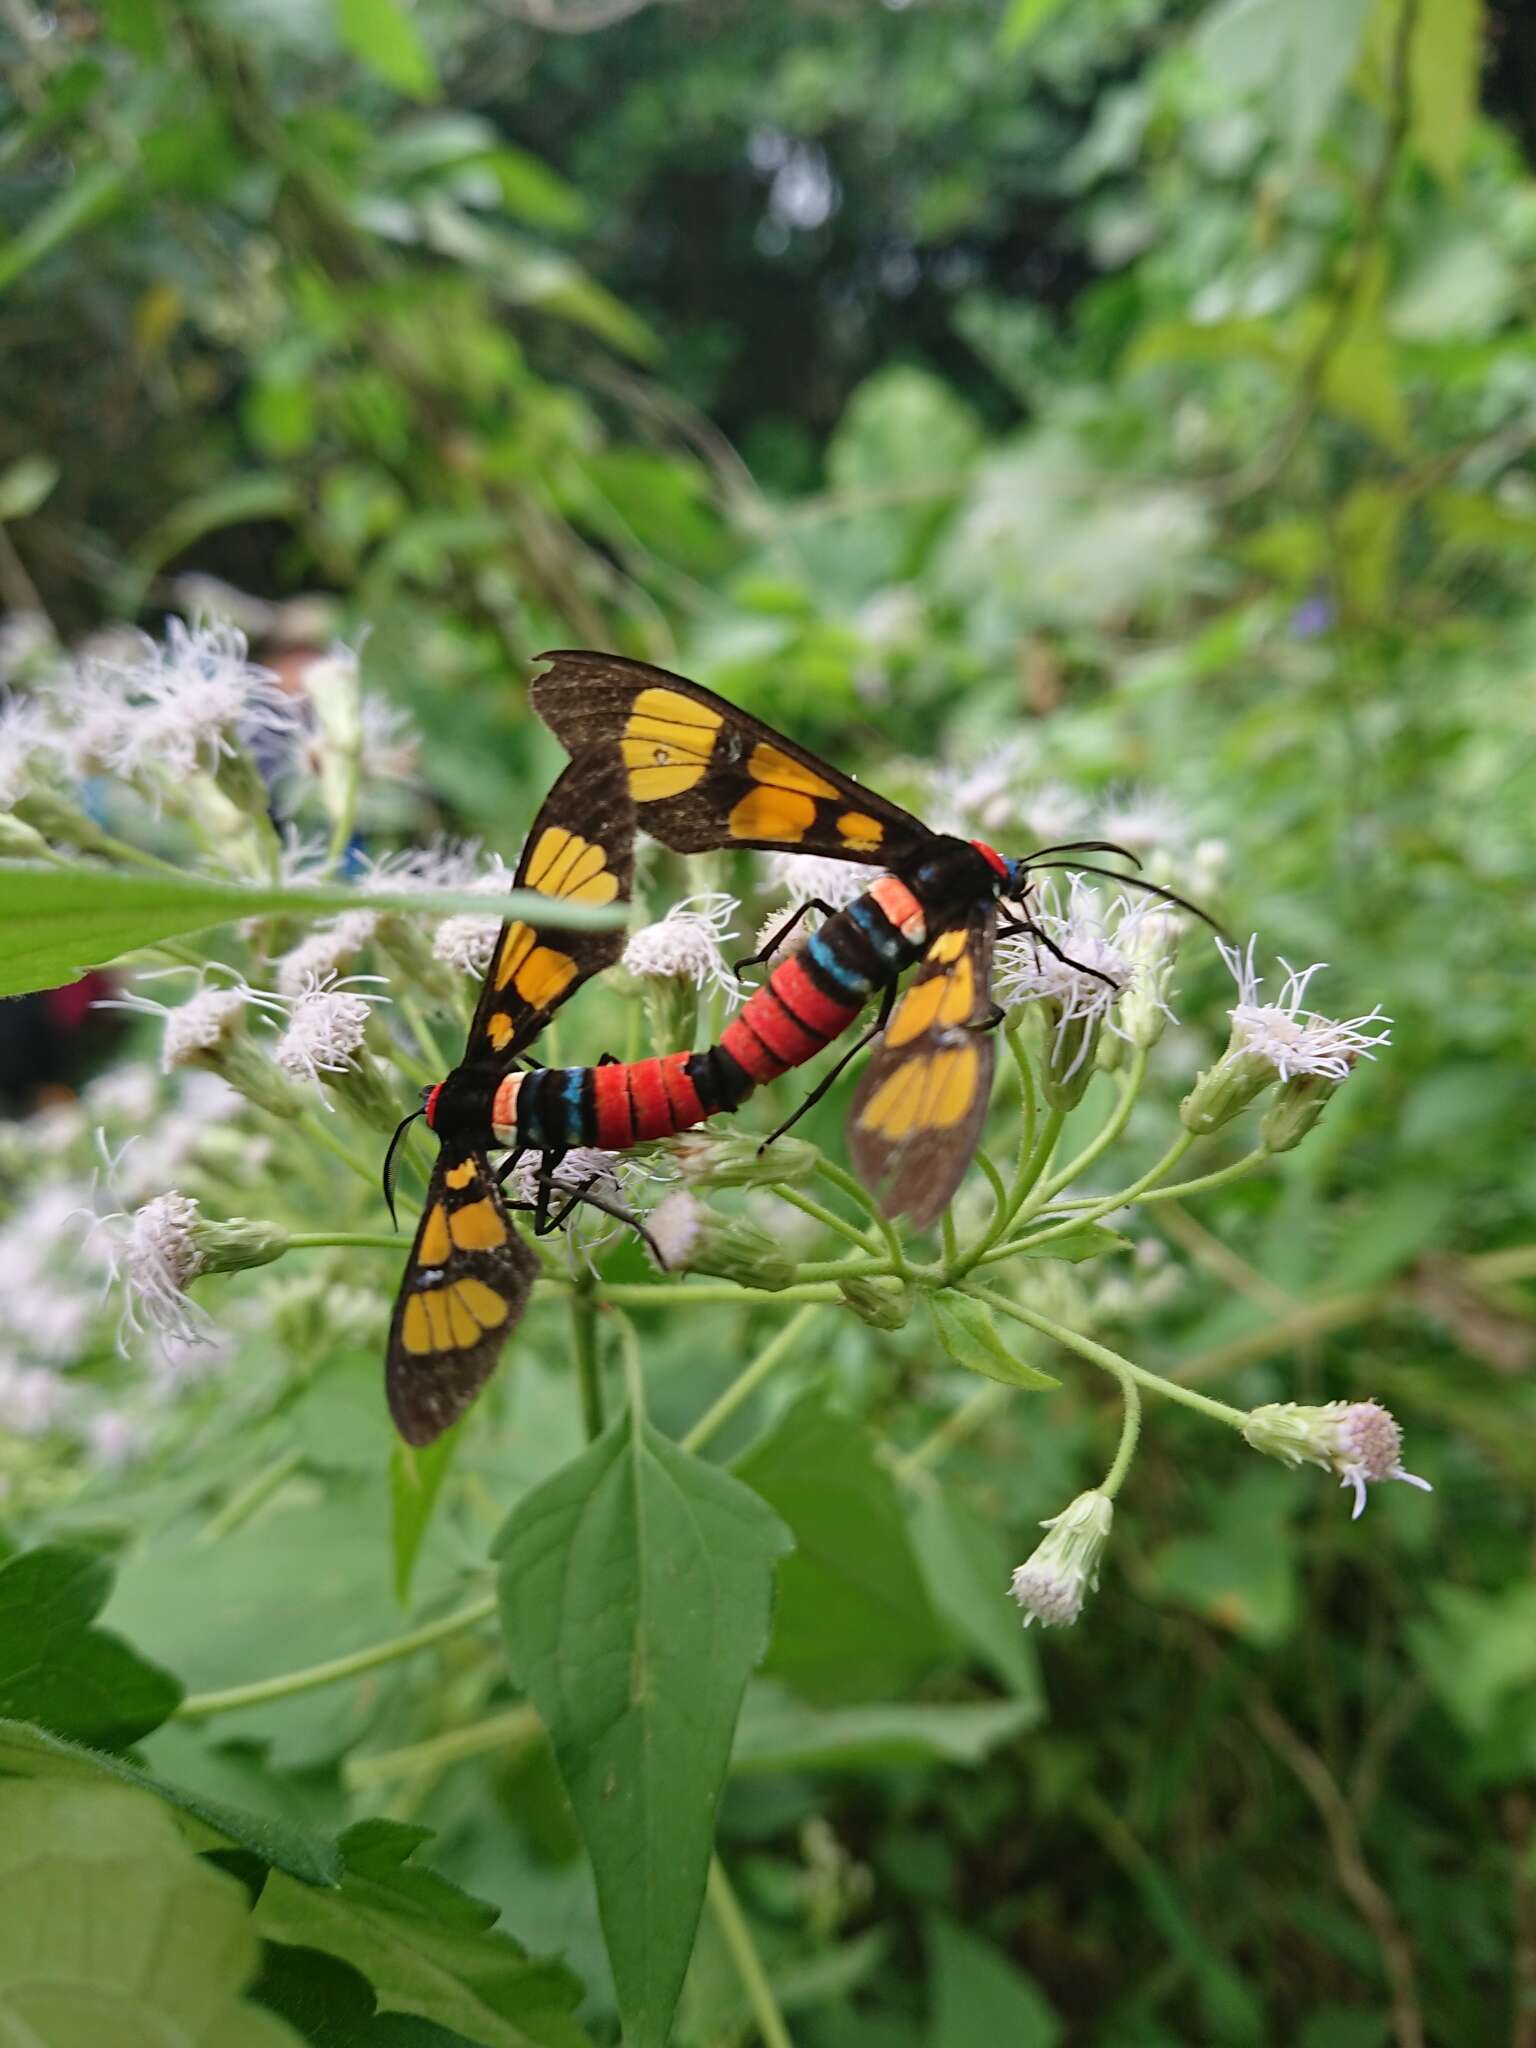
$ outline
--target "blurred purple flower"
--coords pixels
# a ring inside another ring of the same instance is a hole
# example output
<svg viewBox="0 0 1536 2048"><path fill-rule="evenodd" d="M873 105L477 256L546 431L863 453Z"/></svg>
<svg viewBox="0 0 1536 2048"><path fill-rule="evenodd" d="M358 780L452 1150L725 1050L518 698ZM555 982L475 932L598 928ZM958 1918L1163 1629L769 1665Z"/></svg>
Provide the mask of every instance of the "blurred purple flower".
<svg viewBox="0 0 1536 2048"><path fill-rule="evenodd" d="M1322 593L1315 593L1298 606L1291 615L1288 627L1291 637L1300 640L1317 639L1330 630L1336 618L1336 607L1331 597Z"/></svg>

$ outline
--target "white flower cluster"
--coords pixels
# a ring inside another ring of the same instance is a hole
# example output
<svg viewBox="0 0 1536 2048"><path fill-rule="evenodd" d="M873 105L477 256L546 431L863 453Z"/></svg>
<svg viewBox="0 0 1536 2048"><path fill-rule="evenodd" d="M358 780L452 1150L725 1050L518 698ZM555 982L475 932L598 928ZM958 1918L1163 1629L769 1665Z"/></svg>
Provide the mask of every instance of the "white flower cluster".
<svg viewBox="0 0 1536 2048"><path fill-rule="evenodd" d="M741 998L741 985L723 957L722 942L737 936L730 928L731 919L740 906L736 898L719 892L706 892L683 899L673 905L662 919L631 934L621 959L625 970L643 979L690 981L699 990L709 987L718 989L733 1003Z"/></svg>
<svg viewBox="0 0 1536 2048"><path fill-rule="evenodd" d="M1390 1044L1390 1020L1378 1005L1370 1013L1341 1021L1301 1008L1309 983L1327 964L1320 962L1298 971L1282 959L1287 978L1274 1002L1260 1002L1261 979L1254 966L1256 938L1252 936L1244 953L1218 940L1217 945L1238 986L1238 1002L1229 1012L1232 1025L1231 1051L1255 1054L1273 1068L1283 1082L1299 1075L1345 1081L1360 1057L1373 1058L1377 1048Z"/></svg>
<svg viewBox="0 0 1536 2048"><path fill-rule="evenodd" d="M1116 1010L1122 999L1151 976L1177 942L1177 930L1161 902L1117 895L1105 903L1102 893L1076 874L1069 877L1064 901L1053 877L1048 879L1028 911L1039 935L1028 932L1002 938L995 951L994 990L1006 1009L1032 1000L1050 1003L1055 1049L1064 1049L1076 1028L1104 1023L1115 1034L1127 1037ZM1093 1050L1092 1030L1079 1028L1067 1073L1075 1073ZM1159 940L1150 959L1145 941L1149 935Z"/></svg>

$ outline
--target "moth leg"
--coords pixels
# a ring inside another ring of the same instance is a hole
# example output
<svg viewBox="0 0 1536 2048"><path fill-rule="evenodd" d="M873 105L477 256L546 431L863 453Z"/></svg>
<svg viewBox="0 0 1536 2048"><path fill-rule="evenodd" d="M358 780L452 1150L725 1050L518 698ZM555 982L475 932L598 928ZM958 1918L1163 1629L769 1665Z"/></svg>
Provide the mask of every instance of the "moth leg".
<svg viewBox="0 0 1536 2048"><path fill-rule="evenodd" d="M759 1145L759 1155L784 1134L824 1097L853 1058L885 1029L895 1000L896 984L893 980L884 990L878 1015L870 1027L835 1064L825 1077L808 1093L790 1117L774 1129Z"/></svg>
<svg viewBox="0 0 1536 2048"><path fill-rule="evenodd" d="M809 912L815 909L825 920L836 914L831 907L820 900L812 898L801 904L782 926L778 927L764 946L755 953L729 964L732 974L739 977L741 970L761 963L769 958Z"/></svg>
<svg viewBox="0 0 1536 2048"><path fill-rule="evenodd" d="M1007 1013L1003 1006L993 1001L990 1005L990 1013L986 1020L973 1027L980 1031L994 1031L1004 1023Z"/></svg>
<svg viewBox="0 0 1536 2048"><path fill-rule="evenodd" d="M646 1245L660 1268L666 1271L666 1264L653 1238L640 1220L625 1204L610 1199L595 1192L596 1175L573 1187L552 1182L541 1182L541 1192L552 1193L556 1187L570 1197L556 1215L551 1216L546 1228L553 1229L564 1223L578 1206L591 1206L633 1229Z"/></svg>

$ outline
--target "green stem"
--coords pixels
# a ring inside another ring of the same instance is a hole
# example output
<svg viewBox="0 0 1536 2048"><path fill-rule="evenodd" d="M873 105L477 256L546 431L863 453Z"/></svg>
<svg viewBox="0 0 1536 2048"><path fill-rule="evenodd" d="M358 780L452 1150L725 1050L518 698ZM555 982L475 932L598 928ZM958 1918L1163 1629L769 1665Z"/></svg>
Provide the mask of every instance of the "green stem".
<svg viewBox="0 0 1536 2048"><path fill-rule="evenodd" d="M739 1977L765 2048L793 2048L793 2044L752 1936L718 1855L711 1858L707 1886L707 1900L723 1942Z"/></svg>
<svg viewBox="0 0 1536 2048"><path fill-rule="evenodd" d="M306 1111L301 1119L303 1126L312 1137L375 1189L379 1183L379 1172L364 1161L329 1130L323 1112Z"/></svg>
<svg viewBox="0 0 1536 2048"><path fill-rule="evenodd" d="M289 1239L288 1250L300 1250L330 1247L375 1248L399 1251L405 1248L407 1240L397 1234L361 1232L294 1233Z"/></svg>
<svg viewBox="0 0 1536 2048"><path fill-rule="evenodd" d="M813 1198L784 1183L773 1183L773 1191L778 1197L818 1222L825 1228L841 1236L861 1251L873 1255L873 1245L866 1233Z"/></svg>
<svg viewBox="0 0 1536 2048"><path fill-rule="evenodd" d="M419 1005L413 996L401 994L397 998L399 1009L435 1077L447 1074L448 1068L443 1055Z"/></svg>
<svg viewBox="0 0 1536 2048"><path fill-rule="evenodd" d="M988 1224L988 1230L1005 1216L1008 1197L1007 1189L1000 1172L984 1150L978 1149L974 1162L988 1181L994 1199L993 1212Z"/></svg>
<svg viewBox="0 0 1536 2048"><path fill-rule="evenodd" d="M1021 1182L1034 1149L1038 1115L1038 1100L1032 1069L1019 1025L1010 1020L1005 1025L1005 1036L1020 1082L1022 1116L1020 1139L1016 1167L1016 1183Z"/></svg>
<svg viewBox="0 0 1536 2048"><path fill-rule="evenodd" d="M647 1308L675 1304L713 1305L737 1303L745 1305L792 1302L830 1303L842 1299L837 1286L830 1282L799 1284L775 1291L745 1288L726 1281L701 1281L695 1284L684 1282L649 1285L638 1283L616 1283L603 1289L606 1302L628 1308Z"/></svg>
<svg viewBox="0 0 1536 2048"><path fill-rule="evenodd" d="M1121 1434L1115 1457L1098 1490L1110 1499L1116 1497L1134 1456L1140 1434L1142 1413L1140 1392L1131 1373L1119 1374L1123 1399L1123 1410Z"/></svg>
<svg viewBox="0 0 1536 2048"><path fill-rule="evenodd" d="M1147 1051L1138 1048L1119 1086L1116 1107L1096 1136L1066 1167L1046 1180L1040 1190L1041 1204L1048 1202L1055 1194L1078 1178L1119 1138L1128 1120L1145 1076L1147 1061Z"/></svg>
<svg viewBox="0 0 1536 2048"><path fill-rule="evenodd" d="M1241 1428L1248 1418L1245 1411L1211 1399L1153 1373L1066 1326L1026 1308L989 1289L973 1285L963 1290L996 1312L1037 1330L1111 1374L1124 1385L1127 1375L1140 1386L1182 1403L1234 1428Z"/></svg>
<svg viewBox="0 0 1536 2048"><path fill-rule="evenodd" d="M589 1443L601 1435L604 1427L604 1406L597 1336L597 1308L590 1276L584 1275L569 1298L573 1349L575 1355L584 1430Z"/></svg>
<svg viewBox="0 0 1536 2048"><path fill-rule="evenodd" d="M187 879L187 872L185 868L112 835L100 834L94 838L91 850L116 859L172 875L183 881Z"/></svg>
<svg viewBox="0 0 1536 2048"><path fill-rule="evenodd" d="M1135 1182L1053 1225L1014 1241L1016 1250L1031 1249L1067 1235L1135 1201L1156 1198L1146 1196L1145 1191L1162 1178L1195 1142L1192 1133L1182 1132L1157 1162Z"/></svg>
<svg viewBox="0 0 1536 2048"><path fill-rule="evenodd" d="M951 1207L946 1207L940 1216L941 1241L946 1268L954 1266L958 1253L958 1244Z"/></svg>
<svg viewBox="0 0 1536 2048"><path fill-rule="evenodd" d="M908 1277L903 1246L895 1228L883 1214L867 1190L851 1174L822 1157L817 1163L816 1171L831 1185L837 1188L867 1213L885 1240L893 1271L904 1280Z"/></svg>
<svg viewBox="0 0 1536 2048"><path fill-rule="evenodd" d="M282 1453L243 1487L237 1490L207 1522L194 1540L200 1546L216 1543L240 1526L279 1490L288 1477L304 1462L303 1448L294 1446Z"/></svg>
<svg viewBox="0 0 1536 2048"><path fill-rule="evenodd" d="M307 1668L239 1686L187 1696L175 1711L176 1718L199 1720L280 1699L336 1683L403 1658L473 1628L496 1615L496 1595L488 1594L453 1614L386 1641Z"/></svg>
<svg viewBox="0 0 1536 2048"><path fill-rule="evenodd" d="M929 1464L973 1432L1006 1404L1014 1390L1000 1382L988 1381L939 1424L911 1450L896 1460L892 1467L893 1475L899 1483L909 1483Z"/></svg>
<svg viewBox="0 0 1536 2048"><path fill-rule="evenodd" d="M1199 1177L1151 1192L1139 1198L1145 1203L1179 1199L1193 1193L1202 1193L1228 1184L1271 1162L1273 1156L1261 1146L1229 1166Z"/></svg>
<svg viewBox="0 0 1536 2048"><path fill-rule="evenodd" d="M680 1440L681 1449L694 1453L731 1419L788 1354L819 1311L819 1303L804 1306L774 1337ZM830 1298L836 1298L835 1290L830 1290Z"/></svg>
<svg viewBox="0 0 1536 2048"><path fill-rule="evenodd" d="M347 1760L342 1769L345 1782L354 1790L405 1777L434 1774L451 1765L482 1754L520 1750L543 1736L543 1725L534 1707L523 1704L481 1721L446 1731L412 1744Z"/></svg>

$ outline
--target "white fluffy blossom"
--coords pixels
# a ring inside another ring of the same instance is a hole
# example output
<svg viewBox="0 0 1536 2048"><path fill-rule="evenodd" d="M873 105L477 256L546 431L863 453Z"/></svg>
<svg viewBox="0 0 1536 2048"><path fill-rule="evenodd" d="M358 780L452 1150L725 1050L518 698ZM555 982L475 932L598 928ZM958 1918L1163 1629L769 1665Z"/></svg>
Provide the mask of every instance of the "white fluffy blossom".
<svg viewBox="0 0 1536 2048"><path fill-rule="evenodd" d="M932 775L930 813L938 829L954 831L962 836L976 830L995 832L1017 823L1021 815L1020 794L1037 754L1031 737L1015 733L1002 739L979 761L966 766L941 768Z"/></svg>
<svg viewBox="0 0 1536 2048"><path fill-rule="evenodd" d="M1083 797L1067 785L1057 782L1045 782L1022 794L1018 807L1019 823L1028 842L1038 847L1057 846L1088 835L1089 806Z"/></svg>
<svg viewBox="0 0 1536 2048"><path fill-rule="evenodd" d="M1245 952L1217 940L1218 948L1237 984L1239 1001L1229 1012L1232 1024L1230 1054L1252 1054L1270 1065L1282 1081L1297 1076L1316 1076L1338 1081L1346 1079L1360 1057L1374 1057L1375 1049L1390 1043L1389 1019L1377 1005L1370 1013L1340 1021L1301 1007L1309 984L1326 962L1299 971L1281 959L1287 978L1274 1002L1260 1002L1261 979L1254 967L1256 939L1251 937Z"/></svg>
<svg viewBox="0 0 1536 2048"><path fill-rule="evenodd" d="M59 1375L45 1367L23 1365L13 1360L0 1360L0 1427L22 1437L39 1437L59 1425L71 1403L71 1390Z"/></svg>
<svg viewBox="0 0 1536 2048"><path fill-rule="evenodd" d="M1365 1507L1368 1485L1399 1480L1424 1491L1434 1491L1429 1481L1405 1471L1401 1463L1402 1433L1392 1413L1375 1401L1348 1402L1336 1401L1316 1406L1288 1403L1268 1404L1250 1412L1242 1432L1251 1446L1294 1467L1306 1461L1339 1475L1341 1486L1354 1490L1353 1519L1358 1519Z"/></svg>
<svg viewBox="0 0 1536 2048"><path fill-rule="evenodd" d="M148 1447L150 1433L144 1422L120 1409L102 1407L87 1419L81 1432L87 1461L98 1470L107 1473L119 1472L136 1462Z"/></svg>
<svg viewBox="0 0 1536 2048"><path fill-rule="evenodd" d="M307 986L318 985L348 969L375 936L378 926L377 913L362 911L347 912L312 932L276 962L277 992L286 997L297 997Z"/></svg>
<svg viewBox="0 0 1536 2048"><path fill-rule="evenodd" d="M660 920L633 933L626 944L622 965L637 977L692 982L696 988L715 987L733 1001L739 999L742 988L723 957L722 942L736 936L729 924L739 905L736 899L720 892L706 892L681 900Z"/></svg>
<svg viewBox="0 0 1536 2048"><path fill-rule="evenodd" d="M128 1214L120 1212L101 1219L109 1233L114 1281L123 1287L124 1305L119 1331L119 1348L126 1353L129 1336L152 1332L190 1345L205 1341L213 1328L211 1317L185 1294L187 1286L204 1268L196 1237L199 1212L196 1200L174 1190L160 1195Z"/></svg>
<svg viewBox="0 0 1536 2048"><path fill-rule="evenodd" d="M880 871L864 864L842 861L823 856L774 852L766 857L771 886L785 890L792 907L813 901L824 902L834 911L844 908L870 887Z"/></svg>
<svg viewBox="0 0 1536 2048"><path fill-rule="evenodd" d="M1095 836L1117 843L1138 856L1179 849L1184 843L1184 833L1179 818L1166 800L1146 793L1131 792L1113 801L1100 812Z"/></svg>
<svg viewBox="0 0 1536 2048"><path fill-rule="evenodd" d="M226 623L189 626L175 618L168 620L163 644L141 637L135 654L90 656L80 664L74 688L67 748L78 774L104 767L128 779L164 784L215 771L241 740L267 748L289 744L297 728L296 706L272 672L249 662L245 635Z"/></svg>
<svg viewBox="0 0 1536 2048"><path fill-rule="evenodd" d="M358 1063L372 1003L385 999L327 977L325 981L311 980L287 1002L288 1022L276 1044L274 1055L278 1067L293 1080L318 1082L322 1074L343 1074Z"/></svg>
<svg viewBox="0 0 1536 2048"><path fill-rule="evenodd" d="M54 748L56 736L42 707L33 698L8 696L0 700L0 811L10 811L27 792L41 764Z"/></svg>
<svg viewBox="0 0 1536 2048"><path fill-rule="evenodd" d="M1162 910L1155 900L1132 902L1120 895L1105 903L1101 893L1075 874L1069 878L1064 904L1052 879L1032 902L1030 913L1044 939L1027 933L1005 937L997 946L994 984L998 999L1007 1008L1038 999L1049 1004L1057 1050L1074 1040L1076 1048L1068 1073L1075 1072L1093 1049L1093 1026L1104 1022L1117 1033L1116 1004L1148 970L1140 940L1143 926Z"/></svg>
<svg viewBox="0 0 1536 2048"><path fill-rule="evenodd" d="M1100 1560L1112 1528L1113 1504L1109 1497L1096 1489L1078 1495L1062 1513L1040 1524L1049 1533L1030 1558L1013 1572L1010 1591L1025 1613L1024 1627L1037 1620L1044 1626L1071 1625L1080 1615L1085 1593L1098 1587Z"/></svg>

